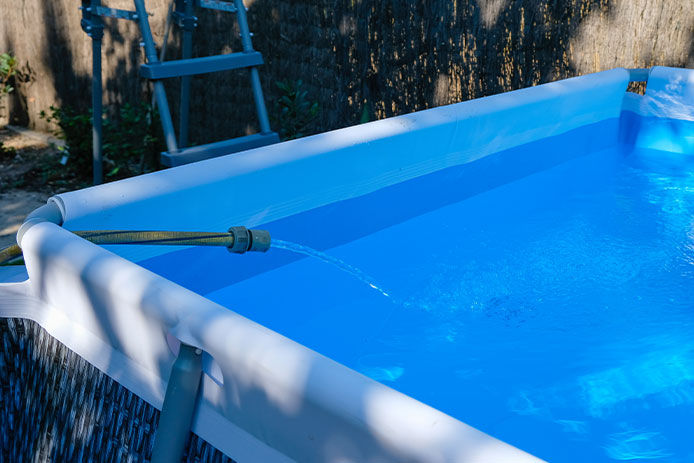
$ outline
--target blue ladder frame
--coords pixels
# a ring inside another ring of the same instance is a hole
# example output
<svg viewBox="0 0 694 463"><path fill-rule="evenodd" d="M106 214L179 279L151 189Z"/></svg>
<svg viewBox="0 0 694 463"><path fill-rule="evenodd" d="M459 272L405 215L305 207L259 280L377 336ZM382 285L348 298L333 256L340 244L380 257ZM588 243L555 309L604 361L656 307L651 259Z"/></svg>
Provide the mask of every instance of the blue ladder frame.
<svg viewBox="0 0 694 463"><path fill-rule="evenodd" d="M102 93L102 78L101 51L104 27L102 17L130 20L139 23L147 62L140 67L140 75L153 82L154 100L159 110L167 151L161 154L161 163L167 166L176 166L279 142L279 136L271 130L257 67L263 64L262 54L253 49L246 13L242 0L173 0L174 8L169 11L183 32L182 49L182 60L161 61L158 56L143 0L133 0L135 11L115 9L103 6L101 0L82 0L82 28L92 39L93 70L92 83L93 131L93 183L98 184L103 182ZM236 69L249 69L251 84L260 130L257 134L188 148L191 76ZM236 13L243 48L242 52L196 58L192 58L192 37L198 21L193 12L196 7ZM181 78L179 134L177 139L163 81L170 78Z"/></svg>

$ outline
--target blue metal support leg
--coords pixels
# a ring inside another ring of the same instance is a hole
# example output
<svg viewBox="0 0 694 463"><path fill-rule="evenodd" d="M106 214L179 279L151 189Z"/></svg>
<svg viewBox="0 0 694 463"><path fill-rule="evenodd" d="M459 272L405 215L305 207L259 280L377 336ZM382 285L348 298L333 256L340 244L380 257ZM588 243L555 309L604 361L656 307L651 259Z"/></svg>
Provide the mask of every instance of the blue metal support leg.
<svg viewBox="0 0 694 463"><path fill-rule="evenodd" d="M96 185L103 183L103 139L102 116L103 111L102 88L102 70L101 61L102 39L92 40L93 73L92 82L92 102L93 112L92 116L93 130L93 184Z"/></svg>
<svg viewBox="0 0 694 463"><path fill-rule="evenodd" d="M93 184L97 185L103 182L103 157L102 116L103 111L102 92L102 72L101 57L103 33L103 23L97 11L101 4L101 0L82 0L82 9L83 17L81 23L82 29L92 38L92 104L93 148Z"/></svg>
<svg viewBox="0 0 694 463"><path fill-rule="evenodd" d="M172 368L156 433L151 463L173 463L182 461L185 445L192 424L202 372L202 351L189 345L181 344L178 356Z"/></svg>

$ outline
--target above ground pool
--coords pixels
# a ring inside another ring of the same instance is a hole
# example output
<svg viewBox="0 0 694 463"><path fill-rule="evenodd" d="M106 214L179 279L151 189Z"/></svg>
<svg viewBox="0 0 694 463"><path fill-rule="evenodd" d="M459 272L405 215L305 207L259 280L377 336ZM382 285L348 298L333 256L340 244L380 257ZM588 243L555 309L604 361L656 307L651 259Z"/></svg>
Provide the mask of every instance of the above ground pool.
<svg viewBox="0 0 694 463"><path fill-rule="evenodd" d="M691 419L694 403L694 71L658 67L649 71L645 96L625 91L636 73L618 69L349 128L62 195L50 199L61 211L63 226L40 221L23 231L22 241L30 282L0 285L16 297L0 307L2 316L32 318L60 341L139 396L159 408L178 341L203 349L205 373L194 432L236 461L380 462L384 461L483 462L521 461L582 462L658 461L683 463L694 460ZM66 231L104 229L223 231L236 224L269 230L274 244L266 254L233 255L222 248L95 246Z"/></svg>

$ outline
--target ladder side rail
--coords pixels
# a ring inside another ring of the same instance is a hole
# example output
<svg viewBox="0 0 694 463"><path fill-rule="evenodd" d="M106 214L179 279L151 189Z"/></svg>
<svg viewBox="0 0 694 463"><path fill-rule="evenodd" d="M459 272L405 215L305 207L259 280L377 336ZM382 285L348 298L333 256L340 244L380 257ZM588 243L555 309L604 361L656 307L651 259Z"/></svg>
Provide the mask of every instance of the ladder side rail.
<svg viewBox="0 0 694 463"><path fill-rule="evenodd" d="M190 103L192 77L187 75L181 78L180 106L179 127L179 148L185 148L188 144ZM196 26L196 22L197 18L194 17L194 9L193 0L182 0L184 11L184 15L182 23L183 34L182 47L182 59L188 59L192 58L192 50L193 32Z"/></svg>
<svg viewBox="0 0 694 463"><path fill-rule="evenodd" d="M162 45L160 49L159 60L161 62L165 61L169 38L170 32L173 24L172 17L174 6L174 0L172 0L169 6L166 19L163 40ZM154 107L156 106L156 96L154 93L151 100L151 106Z"/></svg>
<svg viewBox="0 0 694 463"><path fill-rule="evenodd" d="M92 39L92 59L93 63L92 80L92 114L93 136L93 184L96 185L103 183L103 118L102 120L103 106L102 71L102 65L101 60L102 56L102 39Z"/></svg>
<svg viewBox="0 0 694 463"><path fill-rule="evenodd" d="M167 99L165 89L161 80L157 80L153 82L154 88L154 92L167 147L169 152L176 152L178 148L175 132ZM147 14L143 0L133 0L138 17L138 20L143 38L145 53L148 63L154 64L159 62Z"/></svg>
<svg viewBox="0 0 694 463"><path fill-rule="evenodd" d="M266 134L271 132L268 116L257 67L251 67L250 72L251 84L254 97L257 114L260 126L260 132ZM234 0L237 11L237 18L239 26L243 49L244 52L249 53L254 51L252 46L251 35L248 24L246 10L242 0Z"/></svg>

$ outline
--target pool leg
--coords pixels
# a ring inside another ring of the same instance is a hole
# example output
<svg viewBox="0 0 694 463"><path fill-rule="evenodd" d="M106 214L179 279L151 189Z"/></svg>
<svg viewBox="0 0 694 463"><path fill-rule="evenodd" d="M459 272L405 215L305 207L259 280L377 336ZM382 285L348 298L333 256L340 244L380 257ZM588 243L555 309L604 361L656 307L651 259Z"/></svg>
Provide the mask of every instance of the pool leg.
<svg viewBox="0 0 694 463"><path fill-rule="evenodd" d="M81 28L92 38L92 129L93 147L92 151L93 165L93 184L96 185L103 183L103 160L102 115L103 110L102 81L102 43L104 26L97 9L101 7L101 0L82 0L82 13Z"/></svg>
<svg viewBox="0 0 694 463"><path fill-rule="evenodd" d="M155 439L151 463L165 463L178 462L182 460L185 444L191 427L195 409L202 371L202 350L188 345L181 344L179 354L172 368L166 391Z"/></svg>

